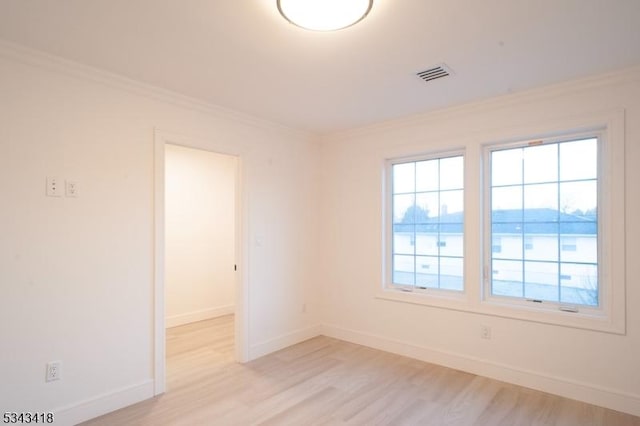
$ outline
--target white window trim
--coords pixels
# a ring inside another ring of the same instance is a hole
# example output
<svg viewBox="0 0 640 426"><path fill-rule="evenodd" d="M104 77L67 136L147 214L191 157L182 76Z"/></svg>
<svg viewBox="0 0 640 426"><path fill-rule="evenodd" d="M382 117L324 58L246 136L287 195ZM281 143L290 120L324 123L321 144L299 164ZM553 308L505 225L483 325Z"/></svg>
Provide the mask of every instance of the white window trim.
<svg viewBox="0 0 640 426"><path fill-rule="evenodd" d="M377 284L375 298L382 300L415 304L464 312L618 334L626 334L625 203L625 158L624 109L616 109L581 116L562 118L548 122L494 129L477 135L477 140L466 139L463 147L455 150L435 152L430 154L413 157L404 152L397 156L390 153L384 163L382 212L383 240L382 285ZM537 140L591 132L600 131L602 135L600 167L599 231L602 236L599 264L601 285L608 286L600 300L601 312L595 315L584 311L575 313L529 305L521 306L484 299L483 272L485 243L483 194L485 169L482 159L486 146L528 140ZM463 151L465 168L464 205L464 291L451 296L447 291L407 292L387 287L389 267L389 230L387 220L391 203L388 202L390 179L387 166L389 161L409 160L413 158L436 158Z"/></svg>
<svg viewBox="0 0 640 426"><path fill-rule="evenodd" d="M599 268L599 307L577 306L578 313L559 309L571 309L571 306L550 302L538 304L519 299L497 297L490 294L490 279L488 267L491 247L487 245L490 232L490 212L488 186L490 169L488 157L494 147L506 148L510 145L509 141L483 145L483 155L484 173L481 193L483 194L483 233L485 240L482 259L483 263L482 292L481 311L508 317L622 334L625 334L624 235L624 218L615 217L614 212L624 215L624 157L623 116L608 119L607 124L584 127L576 131L568 131L541 138L524 138L520 140L544 139L549 142L560 141L586 136L597 136L599 140L598 212ZM512 146L522 146L522 142L515 142Z"/></svg>
<svg viewBox="0 0 640 426"><path fill-rule="evenodd" d="M465 286L462 291L428 288L424 289L406 285L394 284L392 267L393 263L393 201L393 176L392 169L394 165L399 164L447 158L461 156L465 165L463 169L463 188L464 200L466 203L466 194L464 190L466 186L466 158L464 149L440 151L405 157L394 158L385 160L384 178L383 217L384 234L383 249L383 290L377 295L382 298L413 303L413 302L423 300L420 304L432 304L439 305L442 301L446 307L451 302L458 303L466 298L466 280L463 276ZM463 227L466 228L466 207L463 211ZM466 249L463 230L463 260ZM463 275L466 271L466 260L465 262Z"/></svg>

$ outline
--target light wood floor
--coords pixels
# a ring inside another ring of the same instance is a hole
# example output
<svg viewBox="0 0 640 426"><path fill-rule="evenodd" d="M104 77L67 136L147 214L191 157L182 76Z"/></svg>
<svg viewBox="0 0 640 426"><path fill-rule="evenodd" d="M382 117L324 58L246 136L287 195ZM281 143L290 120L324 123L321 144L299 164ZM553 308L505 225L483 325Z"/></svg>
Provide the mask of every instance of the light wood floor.
<svg viewBox="0 0 640 426"><path fill-rule="evenodd" d="M167 333L167 392L163 395L90 421L85 425L302 425L527 425L640 425L640 418L563 398L325 337L317 337L244 365L233 362L233 316L227 316L169 329Z"/></svg>

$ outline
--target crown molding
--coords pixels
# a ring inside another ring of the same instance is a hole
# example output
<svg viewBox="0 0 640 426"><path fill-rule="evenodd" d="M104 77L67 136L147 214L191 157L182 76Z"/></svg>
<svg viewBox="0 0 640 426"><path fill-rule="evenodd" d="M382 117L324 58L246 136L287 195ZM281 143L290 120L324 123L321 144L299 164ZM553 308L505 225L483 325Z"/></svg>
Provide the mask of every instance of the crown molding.
<svg viewBox="0 0 640 426"><path fill-rule="evenodd" d="M503 95L411 115L396 119L384 121L365 126L321 134L293 128L265 119L227 108L156 86L144 83L109 71L86 65L8 41L0 39L0 56L14 61L90 81L183 108L197 111L263 130L282 132L298 137L319 139L323 142L335 142L370 134L426 124L456 115L469 114L507 108L513 105L551 99L557 97L608 85L640 81L640 65L610 72Z"/></svg>
<svg viewBox="0 0 640 426"><path fill-rule="evenodd" d="M292 128L281 124L227 108L156 86L144 83L118 74L53 55L21 45L0 39L0 57L31 66L89 81L179 107L193 110L259 129L287 133L293 136L304 138L314 138L319 136L312 132Z"/></svg>
<svg viewBox="0 0 640 426"><path fill-rule="evenodd" d="M322 135L321 142L343 142L355 137L359 137L416 126L427 125L457 116L506 109L512 106L526 104L548 100L602 87L636 82L640 82L640 65L614 71L571 80L563 82L502 95L482 100L469 102L453 106L410 115L405 117L384 121L361 127L334 132Z"/></svg>

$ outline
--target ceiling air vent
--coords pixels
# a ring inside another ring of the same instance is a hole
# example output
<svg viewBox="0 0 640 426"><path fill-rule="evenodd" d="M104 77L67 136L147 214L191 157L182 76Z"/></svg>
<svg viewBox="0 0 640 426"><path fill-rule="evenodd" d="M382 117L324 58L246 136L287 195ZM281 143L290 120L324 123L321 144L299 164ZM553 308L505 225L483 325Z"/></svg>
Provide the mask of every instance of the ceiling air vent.
<svg viewBox="0 0 640 426"><path fill-rule="evenodd" d="M446 77L453 74L452 70L445 64L441 64L431 68L417 73L416 75L420 78L426 82L440 78Z"/></svg>

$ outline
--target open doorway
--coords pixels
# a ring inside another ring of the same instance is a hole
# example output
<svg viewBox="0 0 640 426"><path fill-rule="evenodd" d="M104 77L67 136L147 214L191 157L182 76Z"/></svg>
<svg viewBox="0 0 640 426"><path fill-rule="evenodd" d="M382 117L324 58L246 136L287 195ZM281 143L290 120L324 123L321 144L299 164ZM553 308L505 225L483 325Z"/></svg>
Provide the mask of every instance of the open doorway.
<svg viewBox="0 0 640 426"><path fill-rule="evenodd" d="M240 263L245 253L241 236L245 218L242 200L241 171L241 154L206 141L196 140L156 133L155 154L155 326L154 363L155 395L166 391L167 363L167 340L192 329L211 330L197 333L200 337L216 330L230 342L229 351L236 361L246 361L245 281ZM201 327L215 320L214 326Z"/></svg>
<svg viewBox="0 0 640 426"><path fill-rule="evenodd" d="M235 204L237 157L167 143L165 150L165 326L170 328L227 315L233 315L235 311Z"/></svg>
<svg viewBox="0 0 640 426"><path fill-rule="evenodd" d="M196 355L201 358L203 352L216 354L202 366L211 366L221 358L229 362L233 357L234 350L233 327L235 308L235 242L237 157L178 145L165 144L165 306L167 390L172 391L172 383L184 383L184 358Z"/></svg>

